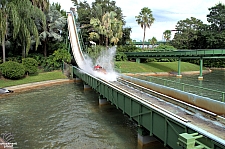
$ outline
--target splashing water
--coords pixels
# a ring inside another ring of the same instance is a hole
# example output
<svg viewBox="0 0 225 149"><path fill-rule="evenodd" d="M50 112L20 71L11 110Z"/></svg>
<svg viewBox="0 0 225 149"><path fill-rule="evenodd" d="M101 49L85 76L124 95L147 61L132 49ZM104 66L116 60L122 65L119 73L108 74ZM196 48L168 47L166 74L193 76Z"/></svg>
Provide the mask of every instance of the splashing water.
<svg viewBox="0 0 225 149"><path fill-rule="evenodd" d="M88 55L84 55L84 63L80 66L84 71L89 73L104 80L109 81L116 81L118 76L118 74L114 69L114 60L113 60L116 53L116 47L113 47L106 50L102 50L102 51L100 55L97 59L95 63L93 61ZM102 66L106 71L106 74L103 73L98 71L94 71L93 67L97 65L98 65Z"/></svg>

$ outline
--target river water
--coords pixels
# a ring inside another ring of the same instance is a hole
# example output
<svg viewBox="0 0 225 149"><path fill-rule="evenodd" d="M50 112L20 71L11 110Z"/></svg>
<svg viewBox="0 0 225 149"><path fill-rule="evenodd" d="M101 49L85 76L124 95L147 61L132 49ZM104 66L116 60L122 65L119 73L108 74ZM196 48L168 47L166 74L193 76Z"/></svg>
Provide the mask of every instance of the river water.
<svg viewBox="0 0 225 149"><path fill-rule="evenodd" d="M37 89L14 95L5 97L0 99L0 131L1 135L11 133L14 138L10 143L18 143L13 147L21 149L103 149L101 148L110 149L139 149L143 147L138 146L137 139L137 127L135 123L129 120L127 116L123 115L121 111L110 105L102 106L98 106L98 94L94 91L83 91L83 84L78 84L70 83ZM153 149L157 149L164 148L161 143L155 143L146 148Z"/></svg>
<svg viewBox="0 0 225 149"><path fill-rule="evenodd" d="M25 149L98 149L106 148L104 149L164 149L163 145L160 143L155 143L147 147L139 147L137 141L137 127L135 123L129 120L127 116L123 115L121 111L110 105L102 106L98 106L98 94L94 91L83 91L83 84L70 83L32 90L11 96L0 98L0 133L3 134L11 133L14 137L13 141L18 144L14 148ZM216 70L211 73L202 75L205 78L201 82L197 79L198 75L184 75L179 81L186 83L193 84L224 91L225 79L225 71ZM177 80L177 77L165 76L166 79Z"/></svg>

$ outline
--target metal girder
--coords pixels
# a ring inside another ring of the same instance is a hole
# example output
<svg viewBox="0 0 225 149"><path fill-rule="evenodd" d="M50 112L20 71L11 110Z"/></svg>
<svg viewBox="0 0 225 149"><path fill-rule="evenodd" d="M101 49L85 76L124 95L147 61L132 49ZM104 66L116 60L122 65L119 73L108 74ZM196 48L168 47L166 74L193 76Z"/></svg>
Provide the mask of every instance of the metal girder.
<svg viewBox="0 0 225 149"><path fill-rule="evenodd" d="M73 66L73 73L80 78L87 84L97 91L101 95L109 101L118 108L122 110L124 114L129 115L131 119L138 123L139 126L143 127L149 131L150 135L154 135L163 141L165 146L169 146L173 148L179 149L183 149L183 147L190 149L184 144L188 144L190 140L186 139L186 142L185 139L186 135L181 135L185 133L188 134L199 133L195 126L189 124L187 120L174 116L174 114L165 112L165 110L153 106L149 103L141 100L136 97L131 96L126 92L121 89L119 89L111 84L93 76L84 72ZM225 145L219 143L206 135L205 135L200 138L194 138L195 142L199 147L199 145L204 146L204 148L220 149L224 149Z"/></svg>
<svg viewBox="0 0 225 149"><path fill-rule="evenodd" d="M147 52L124 52L127 56L129 58L183 58L181 59L188 58L201 58L199 57L206 58L225 58L225 49L201 49L197 50L185 50L169 51L165 51L159 52L161 51Z"/></svg>

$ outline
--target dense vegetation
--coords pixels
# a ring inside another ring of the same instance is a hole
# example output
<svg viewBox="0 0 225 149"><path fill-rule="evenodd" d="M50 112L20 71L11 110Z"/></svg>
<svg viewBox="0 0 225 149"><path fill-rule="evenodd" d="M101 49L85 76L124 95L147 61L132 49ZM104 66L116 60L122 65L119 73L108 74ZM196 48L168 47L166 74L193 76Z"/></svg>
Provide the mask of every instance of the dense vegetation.
<svg viewBox="0 0 225 149"><path fill-rule="evenodd" d="M201 20L191 17L177 22L175 36L171 41L171 30L166 30L163 34L167 42L164 45L156 46L157 40L154 36L152 39L145 37L145 29L151 27L155 19L150 8L146 7L140 10L140 13L135 16L137 24L144 29L143 44L146 38L151 43L152 47L146 48L140 48L135 46L130 36L132 28L127 27L121 8L116 6L116 2L111 0L96 0L90 4L85 1L72 0L76 7L78 19L77 25L80 29L80 33L85 45L83 50L91 57L96 59L101 51L111 46L117 45L117 50L116 61L124 61L128 60L123 52L144 51L148 51L152 50L159 51L164 51L178 49L218 49L225 48L225 4L219 3L209 9L209 14L206 14L208 24L203 24ZM50 4L48 0L0 0L0 46L0 66L1 70L0 74L4 74L5 77L14 79L23 77L27 74L37 74L37 69L30 67L33 65L45 71L51 71L59 69L62 61L71 62L72 55L67 52L68 46L67 20L65 11L61 9L61 6L57 3ZM23 75L17 74L9 70L8 76L5 75L7 68L3 65L8 65L10 69L14 69L10 63L3 64L10 61L20 63L21 68L18 73L22 73L22 66L25 70ZM225 67L224 59L217 59L215 60L204 60L204 65L210 67ZM176 59L149 59L145 62L167 62L176 61ZM187 60L187 62L198 64L199 60ZM25 60L25 58L33 58Z"/></svg>

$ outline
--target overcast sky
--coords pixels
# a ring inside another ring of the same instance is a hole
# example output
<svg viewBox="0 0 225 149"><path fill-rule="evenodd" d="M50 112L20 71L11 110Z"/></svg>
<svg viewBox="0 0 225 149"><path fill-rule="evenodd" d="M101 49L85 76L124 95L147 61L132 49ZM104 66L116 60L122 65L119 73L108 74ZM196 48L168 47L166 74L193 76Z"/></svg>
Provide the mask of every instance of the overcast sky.
<svg viewBox="0 0 225 149"><path fill-rule="evenodd" d="M116 6L120 7L125 18L126 22L126 27L131 27L132 29L131 38L138 41L142 40L144 31L137 23L135 18L139 13L143 7L147 7L151 9L154 17L155 21L151 27L151 28L146 30L146 40L153 38L151 37L156 37L158 41L162 41L163 32L166 30L170 30L174 29L178 21L183 20L187 18L194 17L201 20L204 23L208 23L206 16L209 12L208 8L210 8L214 6L220 2L225 4L225 0L116 0ZM69 11L70 7L73 7L73 3L69 0L50 0L50 3L55 2L59 2L64 10ZM86 0L89 4L96 0Z"/></svg>

